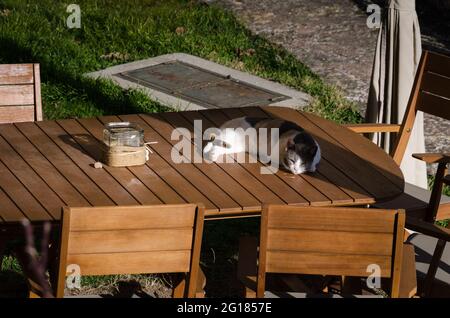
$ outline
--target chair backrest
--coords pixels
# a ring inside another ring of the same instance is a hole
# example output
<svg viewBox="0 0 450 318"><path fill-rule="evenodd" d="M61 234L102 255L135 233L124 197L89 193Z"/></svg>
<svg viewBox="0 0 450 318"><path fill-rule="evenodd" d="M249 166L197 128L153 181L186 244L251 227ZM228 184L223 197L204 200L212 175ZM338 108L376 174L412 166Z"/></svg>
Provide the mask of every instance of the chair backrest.
<svg viewBox="0 0 450 318"><path fill-rule="evenodd" d="M387 277L392 278L391 295L396 298L399 293L400 281L400 272L402 261L402 248L405 218L404 211L382 210L373 210L362 208L297 207L277 205L266 205L262 211L257 288L257 297L264 297L266 273L302 274L321 275L335 275L367 277L371 274L368 270L368 266L372 264L379 266L381 277Z"/></svg>
<svg viewBox="0 0 450 318"><path fill-rule="evenodd" d="M41 89L40 84L40 75L39 64L2 64L0 67L0 123L7 123L33 121L42 121Z"/></svg>
<svg viewBox="0 0 450 318"><path fill-rule="evenodd" d="M450 57L428 51L424 51L421 58L406 111L403 120L399 134L391 154L396 163L400 165L406 149L409 140L416 116L417 110L449 120L450 120Z"/></svg>
<svg viewBox="0 0 450 318"><path fill-rule="evenodd" d="M187 204L173 205L68 208L63 208L58 280L56 291L57 297L63 297L68 265L74 264L80 267L81 275L141 274L148 273L188 273L187 296L192 298L195 294L196 283L198 274L204 215L204 209L201 205Z"/></svg>

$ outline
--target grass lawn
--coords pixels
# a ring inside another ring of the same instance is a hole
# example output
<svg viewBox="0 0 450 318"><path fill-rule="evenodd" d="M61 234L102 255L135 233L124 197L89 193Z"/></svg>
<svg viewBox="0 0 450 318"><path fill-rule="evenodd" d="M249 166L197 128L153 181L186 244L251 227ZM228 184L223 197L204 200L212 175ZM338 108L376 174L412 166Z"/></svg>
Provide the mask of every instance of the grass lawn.
<svg viewBox="0 0 450 318"><path fill-rule="evenodd" d="M125 1L103 0L80 0L76 2L81 7L81 29L67 29L66 20L69 15L65 10L70 2L50 0L0 0L0 39L2 46L0 53L0 63L37 62L41 63L42 91L45 117L49 119L141 112L157 112L165 109L139 92L133 91L123 91L111 83L84 79L81 74L122 63L174 52L183 52L195 55L301 89L315 97L312 108L323 116L342 122L354 122L360 120L360 116L349 102L335 89L326 85L304 65L283 49L273 45L261 38L254 36L229 13L221 9L200 4L195 1L151 0L129 0Z"/></svg>

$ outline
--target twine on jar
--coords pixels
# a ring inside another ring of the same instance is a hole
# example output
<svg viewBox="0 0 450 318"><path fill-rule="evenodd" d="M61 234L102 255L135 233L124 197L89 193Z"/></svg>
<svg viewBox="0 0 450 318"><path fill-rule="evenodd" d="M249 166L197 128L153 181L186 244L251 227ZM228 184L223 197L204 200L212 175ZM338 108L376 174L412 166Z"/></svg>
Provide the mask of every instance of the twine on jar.
<svg viewBox="0 0 450 318"><path fill-rule="evenodd" d="M159 142L155 141L152 141L154 142L145 142L144 144L146 151L146 161L150 160L149 159L150 154L153 154L153 152L149 145L153 144L157 144Z"/></svg>
<svg viewBox="0 0 450 318"><path fill-rule="evenodd" d="M159 142L155 141L152 141L154 142L145 142L144 144L146 148L149 152L153 154L153 153L152 149L147 145L153 144L157 144Z"/></svg>

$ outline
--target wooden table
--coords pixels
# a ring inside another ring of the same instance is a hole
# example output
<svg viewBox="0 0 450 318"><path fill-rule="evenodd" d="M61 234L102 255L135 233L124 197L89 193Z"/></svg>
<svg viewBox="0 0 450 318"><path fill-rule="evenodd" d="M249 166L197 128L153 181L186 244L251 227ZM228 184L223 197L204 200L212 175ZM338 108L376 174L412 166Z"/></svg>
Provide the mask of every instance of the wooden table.
<svg viewBox="0 0 450 318"><path fill-rule="evenodd" d="M46 221L58 223L62 206L101 206L201 202L205 204L207 217L211 218L247 216L259 213L263 203L322 206L365 205L395 197L403 193L404 183L401 171L388 155L368 140L336 124L313 115L287 108L269 107L240 108L138 115L105 116L97 118L60 120L0 125L0 226L5 227L26 218L35 223ZM227 120L245 115L283 118L296 122L315 137L322 149L322 160L317 172L303 175L293 175L280 170L276 175L260 175L260 163L189 163L175 164L171 159L172 146L180 141L170 139L174 127L183 127L193 130L193 120L202 119L203 129L213 126L217 127ZM94 169L93 164L100 156L100 143L104 123L118 120L138 122L145 129L145 141L158 141L151 147L154 151L146 165L126 168L112 168Z"/></svg>

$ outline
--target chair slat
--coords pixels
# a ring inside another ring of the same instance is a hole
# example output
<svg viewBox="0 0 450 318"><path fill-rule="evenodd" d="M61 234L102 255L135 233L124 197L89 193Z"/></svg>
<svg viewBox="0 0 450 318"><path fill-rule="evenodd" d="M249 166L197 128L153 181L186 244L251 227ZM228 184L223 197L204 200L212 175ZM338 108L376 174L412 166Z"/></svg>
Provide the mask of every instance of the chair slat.
<svg viewBox="0 0 450 318"><path fill-rule="evenodd" d="M373 274L392 279L391 297L398 297L404 227L404 210L372 210L365 208L348 208L296 207L280 205L265 205L261 216L260 241L256 297L263 297L266 290L266 273L352 276L367 277Z"/></svg>
<svg viewBox="0 0 450 318"><path fill-rule="evenodd" d="M424 76L421 88L424 91L428 93L450 99L450 77L446 77L438 75L433 73L427 72Z"/></svg>
<svg viewBox="0 0 450 318"><path fill-rule="evenodd" d="M109 253L130 252L140 252L170 250L190 250L192 245L192 227L183 229L165 229L135 230L93 231L83 231L71 232L69 235L69 241L68 248L69 254Z"/></svg>
<svg viewBox="0 0 450 318"><path fill-rule="evenodd" d="M267 251L266 260L266 271L276 273L296 273L316 275L334 275L357 276L367 276L371 274L367 270L369 265L374 264L380 266L380 273L381 277L391 277L391 257L384 256L370 255L323 254L315 253L295 253L283 251Z"/></svg>
<svg viewBox="0 0 450 318"><path fill-rule="evenodd" d="M349 208L303 207L281 206L269 211L268 228L283 228L287 229L291 228L309 230L327 230L357 232L393 233L394 229L395 212L387 210L367 210L363 213L358 209ZM320 218L317 218L318 214L320 214Z"/></svg>
<svg viewBox="0 0 450 318"><path fill-rule="evenodd" d="M432 52L428 52L429 58L428 57L428 62L425 69L427 71L435 73L443 76L450 77L450 68L449 57L439 54Z"/></svg>
<svg viewBox="0 0 450 318"><path fill-rule="evenodd" d="M192 212L196 205L189 204L184 205L180 205L176 207L172 205L159 205L150 207L146 206L118 207L110 208L112 207L79 208L72 210L71 215L71 231L94 231L126 229L174 228L193 227L194 221L194 215ZM129 213L131 208L134 213ZM109 216L106 219L105 215Z"/></svg>
<svg viewBox="0 0 450 318"><path fill-rule="evenodd" d="M35 120L35 109L34 105L25 105L21 106L0 106L0 123L23 122L30 122Z"/></svg>
<svg viewBox="0 0 450 318"><path fill-rule="evenodd" d="M177 272L186 273L190 271L190 262L191 252L190 251L178 251L152 252L128 253L112 253L90 254L76 254L68 255L67 260L67 264L77 264L81 270L81 275L99 275L122 274L162 273L173 273Z"/></svg>
<svg viewBox="0 0 450 318"><path fill-rule="evenodd" d="M419 110L432 115L444 118L450 121L450 99L443 98L438 96L429 94L425 92L421 92L418 101L417 106L417 110Z"/></svg>
<svg viewBox="0 0 450 318"><path fill-rule="evenodd" d="M0 87L0 106L5 106L26 105L34 105L34 85L5 85Z"/></svg>
<svg viewBox="0 0 450 318"><path fill-rule="evenodd" d="M81 275L106 275L129 274L167 273L181 273L188 276L184 278L188 283L181 283L174 290L173 295L179 297L187 296L194 297L197 291L196 284L199 273L200 252L202 237L204 217L204 206L192 204L178 204L174 205L118 206L108 207L87 207L63 208L62 219L61 242L59 250L59 266L56 293L57 297L64 297L66 271L72 263L80 267Z"/></svg>
<svg viewBox="0 0 450 318"><path fill-rule="evenodd" d="M33 64L4 64L0 66L0 85L15 84L33 84Z"/></svg>
<svg viewBox="0 0 450 318"><path fill-rule="evenodd" d="M370 255L375 255L392 256L393 244L392 234L382 233L347 232L329 231L294 230L276 229L268 229L268 237L267 250L274 250L300 252L315 252L331 254L337 254Z"/></svg>
<svg viewBox="0 0 450 318"><path fill-rule="evenodd" d="M43 121L42 110L40 79L40 71L39 64L2 64L0 67L0 123L9 123L35 121Z"/></svg>

